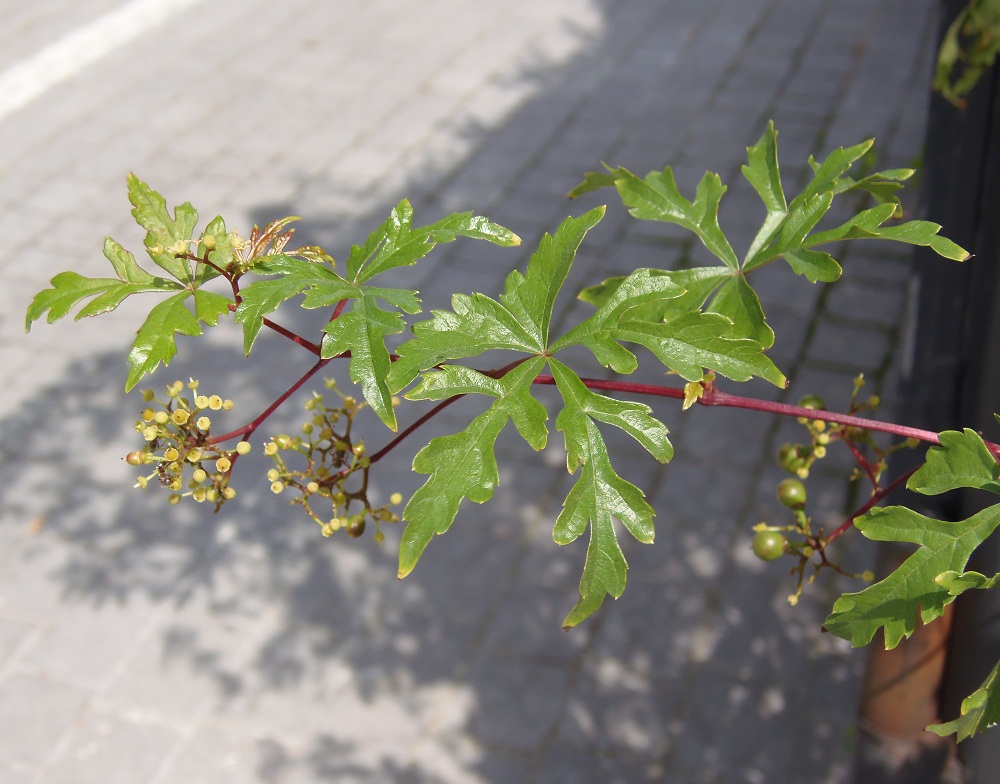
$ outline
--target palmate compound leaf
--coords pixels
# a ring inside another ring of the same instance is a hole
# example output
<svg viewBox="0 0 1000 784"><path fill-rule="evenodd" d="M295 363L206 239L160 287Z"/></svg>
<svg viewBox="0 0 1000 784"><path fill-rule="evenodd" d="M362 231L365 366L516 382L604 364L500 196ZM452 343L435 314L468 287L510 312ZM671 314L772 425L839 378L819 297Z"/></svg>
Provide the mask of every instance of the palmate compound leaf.
<svg viewBox="0 0 1000 784"><path fill-rule="evenodd" d="M998 662L979 688L968 697L963 700L960 709L960 717L950 722L928 726L927 730L944 737L955 733L956 740L960 742L975 734L1000 723L1000 662Z"/></svg>
<svg viewBox="0 0 1000 784"><path fill-rule="evenodd" d="M605 209L601 206L578 217L565 218L553 235L545 234L529 260L526 272L512 271L506 279L504 292L497 301L483 294L455 294L452 298L452 311L434 310L432 319L415 324L413 328L414 337L398 348L399 359L393 364L388 380L389 391L397 392L410 384L420 372L447 361L471 357L492 349L510 350L538 355L546 351L554 302L585 236L603 217Z"/></svg>
<svg viewBox="0 0 1000 784"><path fill-rule="evenodd" d="M138 331L128 357L130 367L125 386L126 391L130 391L143 376L154 371L161 362L167 365L176 353L175 335L179 333L194 336L202 334L201 323L216 326L219 318L229 312L231 300L223 295L198 289L192 290L175 281L153 276L137 265L133 255L109 237L105 243L105 254L119 278L87 278L74 272L63 272L51 279L52 287L37 294L27 311L26 329L30 329L31 323L48 311L47 321L51 323L67 315L75 305L86 299L91 300L77 312L77 319L114 310L130 295L140 293L167 293L173 295L154 306ZM193 300L194 312L187 305L188 300Z"/></svg>
<svg viewBox="0 0 1000 784"><path fill-rule="evenodd" d="M977 586L972 573L963 573L971 553L1000 525L1000 508L1000 503L983 510L962 522L946 522L928 518L906 508L892 507L874 510L855 523L866 537L874 540L911 542L921 546L899 568L882 581L858 593L843 595L835 604L826 624L827 629L858 646L868 644L879 628L883 628L887 649L914 632L918 615L926 623L941 615L945 606L965 589ZM978 434L968 429L962 433L947 431L939 434L940 445L929 448L925 463L908 479L908 488L928 495L966 487L1000 492L1000 468Z"/></svg>
<svg viewBox="0 0 1000 784"><path fill-rule="evenodd" d="M531 384L545 364L544 358L533 357L520 364L501 378L495 379L467 368L446 366L439 371L425 374L421 383L407 394L409 399L445 399L457 394L480 393L495 397L491 406L459 433L433 439L416 454L413 463L413 471L431 475L409 500L403 512L403 518L407 523L400 546L398 575L401 579L411 572L433 535L447 532L457 514L462 500L466 498L480 504L490 499L500 479L494 451L495 441L508 420L513 421L518 431L533 449L541 450L547 442L546 411L530 394Z"/></svg>
<svg viewBox="0 0 1000 784"><path fill-rule="evenodd" d="M575 373L557 360L550 359L549 364L564 405L556 420L556 428L564 434L568 470L574 474L579 468L580 474L568 495L554 528L553 537L557 544L564 545L573 542L590 527L591 534L580 584L580 599L564 620L564 627L568 629L582 622L600 607L606 595L618 598L625 589L628 567L618 542L613 520L617 518L637 540L646 544L654 541L653 510L645 500L641 490L618 475L611 464L606 445L594 420L620 428L634 438L661 463L668 462L673 454L666 427L650 415L650 408L640 404L615 400L589 390Z"/></svg>
<svg viewBox="0 0 1000 784"><path fill-rule="evenodd" d="M741 265L744 271L748 272L778 257L783 257L795 273L803 275L812 282L833 282L840 277L842 270L834 258L826 252L812 250L816 246L848 239L882 239L927 246L945 258L962 261L968 258L968 253L946 238L939 236L940 226L926 221L912 221L892 226L885 226L886 221L901 214L898 191L914 172L910 169L885 170L855 180L846 173L873 148L873 140L868 140L852 147L835 149L823 162L808 159L815 176L791 202L786 204L777 160L777 133L772 122L756 145L748 149L748 165L743 167L743 174L759 194L767 210L767 214ZM833 229L812 233L831 206L836 196L850 191L865 191L883 203L862 211Z"/></svg>

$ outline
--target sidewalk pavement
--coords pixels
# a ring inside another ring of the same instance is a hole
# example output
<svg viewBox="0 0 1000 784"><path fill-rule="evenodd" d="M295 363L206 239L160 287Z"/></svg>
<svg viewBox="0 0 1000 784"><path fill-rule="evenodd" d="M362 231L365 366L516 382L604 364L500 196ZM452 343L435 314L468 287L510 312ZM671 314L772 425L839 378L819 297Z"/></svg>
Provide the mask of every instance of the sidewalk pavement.
<svg viewBox="0 0 1000 784"><path fill-rule="evenodd" d="M393 542L322 540L313 525L248 474L236 482L241 496L215 517L136 490L122 455L135 447L136 396L121 399L129 334L140 324L142 302L105 317L21 330L25 306L57 271L105 276L104 235L141 249L125 194L125 174L133 170L175 204L190 199L206 220L220 212L242 229L289 213L303 216L298 240L324 243L339 260L405 195L424 222L456 209L479 211L519 232L528 248L562 219L609 198L598 193L571 204L562 195L603 161L643 172L671 163L688 194L704 169L719 171L730 185L721 219L745 243L763 215L737 169L769 118L775 118L786 181L803 181L806 156L876 136L881 166L907 166L920 156L936 6L929 0L674 0L266 2L262 0L39 0L8 13L0 35L0 235L0 386L0 784L103 784L357 782L841 782L850 764L858 682L865 655L818 631L836 586L821 579L794 609L785 601L794 584L785 569L756 563L748 549L751 525L776 514L774 451L797 427L753 413L654 406L671 431L678 457L664 470L629 448L612 455L617 468L645 490L659 515L655 546L625 545L632 572L625 595L569 635L559 625L575 598L584 543L557 549L549 531L569 482L557 451L534 456L501 438L502 485L489 505L465 505L450 533L435 540L410 578L396 581ZM763 303L778 337L773 357L794 382L786 399L817 391L842 408L860 371L891 400L907 297L908 255L898 249L860 245L845 250L843 281L822 291L787 273L772 275ZM194 374L252 416L306 366L279 337L264 336L256 359L242 361L238 329L224 328L196 345L187 340L156 386ZM635 265L668 266L697 251L680 232L636 223L614 204L579 256L574 281L579 287ZM411 273L427 307L445 306L454 290L498 292L509 268L526 254L458 242L440 249ZM810 497L821 521L836 525L849 495L843 454L810 479ZM422 480L408 471L416 441L375 478L378 492L412 491ZM872 562L867 542L853 541L842 556L860 571ZM300 400L278 415L273 432L296 426ZM429 432L443 432L459 420L448 415Z"/></svg>

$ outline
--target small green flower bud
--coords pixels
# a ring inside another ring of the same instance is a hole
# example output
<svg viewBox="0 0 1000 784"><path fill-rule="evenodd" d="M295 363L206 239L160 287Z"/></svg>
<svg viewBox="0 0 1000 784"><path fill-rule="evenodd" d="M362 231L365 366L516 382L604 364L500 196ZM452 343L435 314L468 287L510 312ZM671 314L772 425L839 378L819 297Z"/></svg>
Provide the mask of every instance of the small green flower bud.
<svg viewBox="0 0 1000 784"><path fill-rule="evenodd" d="M275 482L280 478L280 473L277 469L273 468L266 473L268 481Z"/></svg>
<svg viewBox="0 0 1000 784"><path fill-rule="evenodd" d="M390 495L390 503L394 505L399 505L402 501L402 494L398 492L395 492Z"/></svg>
<svg viewBox="0 0 1000 784"><path fill-rule="evenodd" d="M159 432L158 427L154 425L151 425L143 429L142 433L143 437L147 442L151 442L157 438Z"/></svg>
<svg viewBox="0 0 1000 784"><path fill-rule="evenodd" d="M155 416L155 412L151 408L147 408L142 411L141 416L142 420L147 423L153 421Z"/></svg>
<svg viewBox="0 0 1000 784"><path fill-rule="evenodd" d="M197 489L192 494L192 499L198 503L201 503L205 501L207 497L207 491L203 489Z"/></svg>
<svg viewBox="0 0 1000 784"><path fill-rule="evenodd" d="M197 483L203 483L207 477L207 472L201 468L197 468L192 474L192 480Z"/></svg>
<svg viewBox="0 0 1000 784"><path fill-rule="evenodd" d="M181 499L181 495L177 493L173 493L169 496L168 501L171 505L175 505L179 503Z"/></svg>
<svg viewBox="0 0 1000 784"><path fill-rule="evenodd" d="M216 247L216 236L209 234L205 234L201 239L201 243L203 244L207 251L213 251Z"/></svg>
<svg viewBox="0 0 1000 784"><path fill-rule="evenodd" d="M208 396L202 395L197 395L195 398L195 407L198 409L204 409L209 407L209 400Z"/></svg>
<svg viewBox="0 0 1000 784"><path fill-rule="evenodd" d="M208 400L208 405L210 409L215 410L219 410L222 408L223 402L222 398L217 395L211 395Z"/></svg>
<svg viewBox="0 0 1000 784"><path fill-rule="evenodd" d="M196 424L199 430L206 431L210 429L211 425L211 421L209 417L205 416L202 416L197 419Z"/></svg>
<svg viewBox="0 0 1000 784"><path fill-rule="evenodd" d="M230 470L232 464L230 460L226 457L222 457L217 460L215 465L217 470L222 473L225 473Z"/></svg>
<svg viewBox="0 0 1000 784"><path fill-rule="evenodd" d="M170 419L170 415L165 411L157 411L152 420L158 424L166 424Z"/></svg>
<svg viewBox="0 0 1000 784"><path fill-rule="evenodd" d="M271 441L266 443L264 447L264 454L267 456L272 456L276 454L278 450L278 448L275 442Z"/></svg>
<svg viewBox="0 0 1000 784"><path fill-rule="evenodd" d="M153 400L155 396L151 389L147 389L142 392L142 400L145 402L149 402Z"/></svg>
<svg viewBox="0 0 1000 784"><path fill-rule="evenodd" d="M271 485L270 490L275 494L279 494L283 491L284 487L283 483L279 481L274 481Z"/></svg>
<svg viewBox="0 0 1000 784"><path fill-rule="evenodd" d="M189 451L186 456L187 461L194 463L198 462L201 458L201 450L196 448Z"/></svg>
<svg viewBox="0 0 1000 784"><path fill-rule="evenodd" d="M222 410L229 411L233 409L235 405L234 401L230 399L224 399L222 405Z"/></svg>
<svg viewBox="0 0 1000 784"><path fill-rule="evenodd" d="M223 495L225 499L230 500L235 497L236 493L235 489L227 486L223 490Z"/></svg>
<svg viewBox="0 0 1000 784"><path fill-rule="evenodd" d="M314 493L318 492L319 488L319 484L314 481L310 481L306 486L306 490L310 493Z"/></svg>
<svg viewBox="0 0 1000 784"><path fill-rule="evenodd" d="M251 451L252 447L251 443L247 441L240 441L236 446L236 452L241 455L247 454Z"/></svg>

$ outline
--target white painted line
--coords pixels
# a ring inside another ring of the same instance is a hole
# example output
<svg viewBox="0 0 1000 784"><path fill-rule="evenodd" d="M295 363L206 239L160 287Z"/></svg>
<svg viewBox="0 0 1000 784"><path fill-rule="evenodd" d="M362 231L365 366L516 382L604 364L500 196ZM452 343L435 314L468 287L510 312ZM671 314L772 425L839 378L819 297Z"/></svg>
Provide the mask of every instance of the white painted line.
<svg viewBox="0 0 1000 784"><path fill-rule="evenodd" d="M52 44L0 74L0 121L41 95L51 87L77 73L85 67L198 1L196 0L133 0L125 5L68 34Z"/></svg>

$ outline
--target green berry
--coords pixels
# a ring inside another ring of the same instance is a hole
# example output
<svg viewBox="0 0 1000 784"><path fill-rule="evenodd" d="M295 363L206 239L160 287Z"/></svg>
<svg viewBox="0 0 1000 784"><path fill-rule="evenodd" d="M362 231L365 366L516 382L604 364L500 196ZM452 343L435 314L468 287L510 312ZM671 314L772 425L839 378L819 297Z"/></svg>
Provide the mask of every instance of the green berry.
<svg viewBox="0 0 1000 784"><path fill-rule="evenodd" d="M128 453L125 458L125 459L128 464L132 466L139 466L143 464L144 460L144 453L139 450Z"/></svg>
<svg viewBox="0 0 1000 784"><path fill-rule="evenodd" d="M785 506L793 509L800 508L805 504L807 495L805 486L798 479L788 478L780 482L777 489L777 496L779 501Z"/></svg>
<svg viewBox="0 0 1000 784"><path fill-rule="evenodd" d="M757 557L765 561L772 561L780 557L784 553L785 540L779 531L761 530L755 533L752 544L752 550Z"/></svg>

